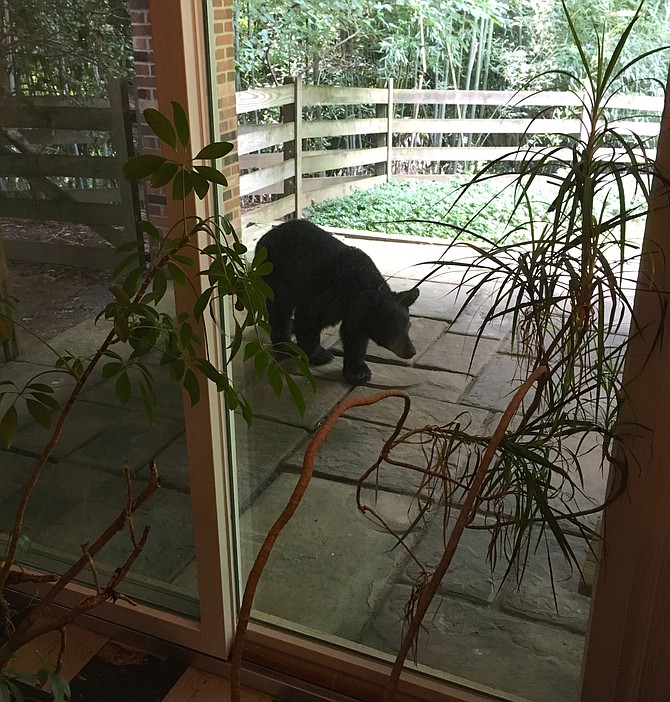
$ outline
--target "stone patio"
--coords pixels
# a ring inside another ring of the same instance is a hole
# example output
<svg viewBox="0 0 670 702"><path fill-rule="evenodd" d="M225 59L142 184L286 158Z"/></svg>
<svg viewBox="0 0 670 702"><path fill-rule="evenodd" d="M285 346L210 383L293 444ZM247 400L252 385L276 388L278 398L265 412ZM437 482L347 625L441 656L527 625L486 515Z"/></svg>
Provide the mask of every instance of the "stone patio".
<svg viewBox="0 0 670 702"><path fill-rule="evenodd" d="M430 282L421 284L421 295L412 309L412 337L418 353L408 362L370 344L371 387L350 389L341 378L341 358L314 370L318 388L314 395L303 380L308 406L302 418L286 394L278 400L265 383L247 379L245 390L258 416L251 429L236 422L242 571L247 572L263 537L292 490L310 436L340 399L389 387L405 389L413 399L407 427L444 424L462 414L476 431L486 431L497 422L512 389L516 362L504 323L489 327L473 354L474 336L483 312L478 304L454 322L462 298L456 298L457 271L446 268ZM24 560L42 568L59 569L116 514L125 499L119 473L125 458L139 481L147 472L147 461L156 456L164 485L135 520L153 526L149 543L126 583L127 594L196 616L198 607L186 453L180 391L157 371L161 401L153 425L145 419L137 397L123 410L115 404L112 383L99 376L93 380L65 431L32 504L26 529L33 545ZM393 654L401 635L403 611L417 566L386 532L355 509L355 479L374 462L403 405L393 398L370 407L353 409L337 423L318 455L315 476L302 505L277 544L257 597L258 616L339 642L351 642L356 648ZM503 563L492 572L486 559L488 532L467 531L421 635L417 664L419 668L497 690L506 699L565 702L576 699L590 599L578 593L579 574L568 569L556 544L549 543L555 585L552 589L545 551L531 557L521 585L512 576L502 583ZM25 415L13 451L0 451L0 529L8 529L24 480L47 433ZM369 252L395 289L408 288L428 271L422 262L438 260L443 246L358 239L349 242ZM390 525L401 531L416 516L413 494L418 478L397 467L380 474L376 505ZM438 511L415 529L408 544L427 565L435 565L442 550L442 521ZM45 357L36 352L0 367L0 378L29 377L42 368ZM83 353L98 338L91 323L67 332L68 343ZM100 558L100 570L116 568L128 544L125 534L112 543ZM604 478L595 467L587 476L589 495L598 500L604 492ZM52 381L59 396L67 394L68 383ZM416 458L416 448L404 447L398 455ZM572 535L574 550L585 553L585 545ZM337 354L338 335L330 334L328 342Z"/></svg>

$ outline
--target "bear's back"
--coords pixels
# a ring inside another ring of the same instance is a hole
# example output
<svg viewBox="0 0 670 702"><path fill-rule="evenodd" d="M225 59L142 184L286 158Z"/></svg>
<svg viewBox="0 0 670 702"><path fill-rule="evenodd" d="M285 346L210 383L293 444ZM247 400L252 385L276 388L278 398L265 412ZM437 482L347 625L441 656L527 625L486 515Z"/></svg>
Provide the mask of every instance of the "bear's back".
<svg viewBox="0 0 670 702"><path fill-rule="evenodd" d="M307 265L312 261L324 261L336 257L345 249L346 245L324 230L307 220L290 220L279 225L263 236L257 244L257 248L266 248L268 252L268 258L280 265L284 263L298 265Z"/></svg>
<svg viewBox="0 0 670 702"><path fill-rule="evenodd" d="M347 245L329 233L307 220L291 220L276 227L262 237L257 244L257 248L266 248L273 270L267 281L276 291L280 286L290 294L294 301L314 299L317 295L334 297L346 305L363 290L389 291L387 284L370 257L359 249Z"/></svg>

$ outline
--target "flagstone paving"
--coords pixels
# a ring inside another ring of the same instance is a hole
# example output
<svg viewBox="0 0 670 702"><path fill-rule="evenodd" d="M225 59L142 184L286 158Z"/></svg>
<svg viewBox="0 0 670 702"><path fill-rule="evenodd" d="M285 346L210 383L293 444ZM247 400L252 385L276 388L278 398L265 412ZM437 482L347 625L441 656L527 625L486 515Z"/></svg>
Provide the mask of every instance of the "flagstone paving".
<svg viewBox="0 0 670 702"><path fill-rule="evenodd" d="M509 325L503 320L479 333L489 292L477 293L472 307L457 316L465 295L455 293L459 270L443 265L435 277L421 284L421 295L411 310L416 357L404 361L371 343L368 356L372 379L368 387L349 388L342 380L341 348L336 332L323 335L337 356L330 364L313 369L318 389L313 393L305 379L295 376L306 398L306 412L301 416L286 392L278 399L268 385L237 365L237 376L257 414L251 429L236 416L242 572L246 573L263 537L292 490L310 437L339 401L391 387L406 391L413 401L405 427L440 426L457 420L474 432L490 433L518 383L518 358L510 352ZM314 633L393 653L402 634L402 613L422 568L434 567L443 552L445 529L440 504L434 504L404 543L415 551L413 558L373 518L356 509L356 480L374 462L402 411L402 399L392 398L371 406L351 409L339 420L318 453L313 481L296 516L279 539L256 601L257 612ZM146 476L148 462L155 457L164 478L163 487L136 519L136 529L151 525L149 543L127 580L127 590L140 599L148 591L168 605L197 614L197 587L181 390L169 382L155 364L159 401L156 421L148 424L139 395L119 409L112 382L97 375L67 425L28 513L26 529L33 543L33 562L51 567L67 562L118 513L125 491L117 475L127 460L139 485ZM568 702L576 698L589 599L578 592L579 573L567 567L557 544L540 540L538 552L529 554L525 577L518 583L514 573L504 580L504 558L492 569L486 557L491 536L487 529L468 529L425 623L418 650L418 664L537 702ZM362 497L398 535L416 520L419 503L415 496L421 474L393 465L368 478ZM8 529L27 475L48 434L23 413L13 452L0 451L0 529ZM392 243L360 239L349 242L371 253L395 290L408 289L432 268L420 263L439 260L445 247L431 244ZM0 366L0 379L24 380L46 368L47 355L35 349L23 359ZM563 496L582 506L603 495L605 478L594 455L584 479L586 495ZM101 331L88 322L64 335L63 344L72 353L93 349ZM100 561L111 569L120 563L130 544L122 538L109 545ZM402 445L392 456L404 463L426 463L420 444ZM45 376L63 397L70 385L57 376ZM585 542L569 535L571 548L585 557ZM546 554L550 555L554 578L553 589Z"/></svg>

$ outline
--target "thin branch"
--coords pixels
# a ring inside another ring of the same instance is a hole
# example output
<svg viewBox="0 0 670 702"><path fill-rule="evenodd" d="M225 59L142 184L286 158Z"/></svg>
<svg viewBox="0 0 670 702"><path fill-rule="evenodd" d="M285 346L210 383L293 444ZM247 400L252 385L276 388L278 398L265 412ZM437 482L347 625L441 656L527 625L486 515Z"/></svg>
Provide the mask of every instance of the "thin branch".
<svg viewBox="0 0 670 702"><path fill-rule="evenodd" d="M254 598L262 574L278 536L294 514L303 498L314 471L314 464L318 451L340 416L354 407L371 405L391 397L401 397L405 403L403 414L386 446L396 438L409 411L411 401L407 393L397 390L384 390L373 395L362 397L348 397L335 407L313 437L304 454L303 465L298 481L286 505L266 536L249 574L243 596L231 654L231 702L241 702L241 685L240 676L243 650Z"/></svg>
<svg viewBox="0 0 670 702"><path fill-rule="evenodd" d="M141 538L124 564L116 570L104 589L98 590L95 594L85 598L67 614L54 622L39 627L35 626L51 604L65 588L86 566L115 535L126 527L128 520L128 507L124 506L123 510L90 547L86 549L82 555L57 581L45 594L11 636L7 643L12 650L16 650L29 641L49 631L61 628L72 621L83 612L88 610L109 599L113 599L117 596L115 589L122 580L141 551L148 535L148 526L144 531ZM149 482L140 495L131 502L130 513L136 512L156 491L161 486L155 462L150 465L150 477Z"/></svg>

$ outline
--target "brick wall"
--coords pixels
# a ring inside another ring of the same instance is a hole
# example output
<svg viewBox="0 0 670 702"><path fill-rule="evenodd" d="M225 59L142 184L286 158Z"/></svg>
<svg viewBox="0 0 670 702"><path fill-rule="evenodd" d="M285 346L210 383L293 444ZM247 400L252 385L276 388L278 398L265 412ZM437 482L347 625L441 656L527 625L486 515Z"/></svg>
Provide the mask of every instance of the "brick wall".
<svg viewBox="0 0 670 702"><path fill-rule="evenodd" d="M232 0L214 0L214 14L212 18L215 40L214 72L216 77L218 95L216 97L221 129L215 140L236 141L237 120L235 105L235 75ZM142 111L148 107L158 108L158 104L152 46L151 23L148 0L129 0L131 16L133 48L136 77L136 93L139 123L141 153L161 153L160 144L141 117ZM235 148L218 166L228 179L229 186L223 193L225 213L238 231L240 227L239 172L237 152ZM168 226L166 207L166 196L163 190L152 189L147 184L145 200L146 217L156 226L164 231Z"/></svg>
<svg viewBox="0 0 670 702"><path fill-rule="evenodd" d="M237 119L235 97L235 84L234 40L232 0L213 0L213 14L212 18L214 37L213 73L217 90L217 106L220 123L220 140L230 141L236 144L237 134ZM224 160L222 169L228 180L229 187L224 194L226 214L239 232L241 222L240 213L239 164L236 147Z"/></svg>
<svg viewBox="0 0 670 702"><path fill-rule="evenodd" d="M153 134L142 117L142 112L147 108L158 108L149 7L149 0L129 0L135 74L135 92L137 104L139 131L139 153L150 154L161 154L161 149L159 141ZM167 199L163 189L155 190L145 183L143 206L146 218L161 230L166 232L169 227L166 206Z"/></svg>

